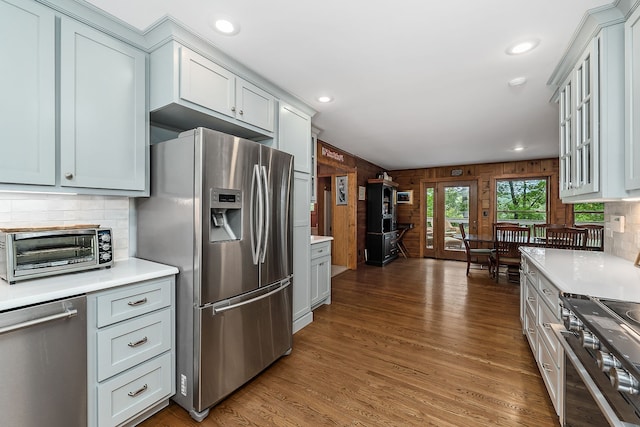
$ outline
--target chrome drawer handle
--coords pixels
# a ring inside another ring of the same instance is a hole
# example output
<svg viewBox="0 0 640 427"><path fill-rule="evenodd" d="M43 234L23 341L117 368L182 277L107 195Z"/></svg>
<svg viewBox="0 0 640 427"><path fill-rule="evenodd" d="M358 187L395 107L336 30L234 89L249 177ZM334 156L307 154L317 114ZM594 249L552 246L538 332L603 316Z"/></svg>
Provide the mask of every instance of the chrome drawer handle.
<svg viewBox="0 0 640 427"><path fill-rule="evenodd" d="M549 372L553 372L553 370L549 367L551 366L547 363L542 363L542 367L544 371Z"/></svg>
<svg viewBox="0 0 640 427"><path fill-rule="evenodd" d="M531 302L534 302L535 300L535 298L533 297L528 297L527 300Z"/></svg>
<svg viewBox="0 0 640 427"><path fill-rule="evenodd" d="M535 329L531 328L526 329L528 330L528 332L532 334L535 333Z"/></svg>
<svg viewBox="0 0 640 427"><path fill-rule="evenodd" d="M546 329L551 329L551 327L550 323L543 323L542 326Z"/></svg>
<svg viewBox="0 0 640 427"><path fill-rule="evenodd" d="M141 305L147 302L147 298L146 297L142 299L137 301L131 301L127 303L129 306L133 306L132 307Z"/></svg>
<svg viewBox="0 0 640 427"><path fill-rule="evenodd" d="M552 295L552 291L547 288L546 288L542 290L544 291L543 292L544 294L550 296L548 295Z"/></svg>
<svg viewBox="0 0 640 427"><path fill-rule="evenodd" d="M133 397L135 397L147 390L148 387L147 384L144 384L141 388L134 392L130 392L129 391L128 396Z"/></svg>
<svg viewBox="0 0 640 427"><path fill-rule="evenodd" d="M128 346L132 348L134 348L140 346L144 344L148 341L148 338L146 336L136 342L132 342L128 343Z"/></svg>

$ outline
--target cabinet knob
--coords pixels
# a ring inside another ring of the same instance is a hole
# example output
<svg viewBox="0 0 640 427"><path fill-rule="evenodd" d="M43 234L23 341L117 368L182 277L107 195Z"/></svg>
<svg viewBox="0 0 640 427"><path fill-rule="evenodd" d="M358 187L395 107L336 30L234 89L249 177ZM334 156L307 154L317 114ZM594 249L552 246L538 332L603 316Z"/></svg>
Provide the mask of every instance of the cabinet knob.
<svg viewBox="0 0 640 427"><path fill-rule="evenodd" d="M240 110L239 113L241 115L243 115L243 110Z"/></svg>
<svg viewBox="0 0 640 427"><path fill-rule="evenodd" d="M73 173L68 172L64 174L64 177L68 180L74 179L72 178L74 177Z"/></svg>
<svg viewBox="0 0 640 427"><path fill-rule="evenodd" d="M236 107L234 105L232 108L231 106L231 111L234 112L236 111Z"/></svg>

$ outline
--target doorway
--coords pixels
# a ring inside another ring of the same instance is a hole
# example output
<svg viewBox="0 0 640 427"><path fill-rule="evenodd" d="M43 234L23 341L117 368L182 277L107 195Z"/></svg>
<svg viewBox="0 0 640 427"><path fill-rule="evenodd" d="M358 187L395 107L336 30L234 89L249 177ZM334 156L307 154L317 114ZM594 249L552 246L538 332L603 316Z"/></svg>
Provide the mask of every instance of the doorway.
<svg viewBox="0 0 640 427"><path fill-rule="evenodd" d="M477 234L477 181L444 181L435 183L424 183L423 192L425 204L424 209L425 214L423 218L425 234L424 256L441 259L460 260L465 260L466 256L463 243L460 237L460 224L464 225L466 234Z"/></svg>

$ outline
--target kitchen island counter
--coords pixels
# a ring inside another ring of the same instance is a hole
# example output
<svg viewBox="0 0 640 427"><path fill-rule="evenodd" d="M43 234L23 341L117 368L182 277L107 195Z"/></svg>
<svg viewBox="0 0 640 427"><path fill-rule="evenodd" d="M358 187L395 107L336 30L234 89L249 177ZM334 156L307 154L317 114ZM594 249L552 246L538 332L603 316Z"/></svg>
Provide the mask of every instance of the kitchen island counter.
<svg viewBox="0 0 640 427"><path fill-rule="evenodd" d="M21 307L76 295L99 291L133 283L178 274L178 268L135 258L130 258L122 261L116 261L110 269L101 269L60 275L37 279L21 281L11 285L0 278L0 311L13 309Z"/></svg>
<svg viewBox="0 0 640 427"><path fill-rule="evenodd" d="M524 256L563 293L568 293L584 295L601 298L640 302L640 269L634 266L632 262L603 252L593 251L567 250L535 247L521 247L521 251Z"/></svg>

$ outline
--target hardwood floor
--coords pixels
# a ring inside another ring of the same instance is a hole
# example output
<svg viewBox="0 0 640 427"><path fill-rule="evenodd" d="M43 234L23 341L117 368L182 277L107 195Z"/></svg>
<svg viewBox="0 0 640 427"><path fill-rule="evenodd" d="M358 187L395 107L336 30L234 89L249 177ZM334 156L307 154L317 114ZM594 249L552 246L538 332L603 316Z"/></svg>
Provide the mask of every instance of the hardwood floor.
<svg viewBox="0 0 640 427"><path fill-rule="evenodd" d="M519 317L519 286L502 282L496 284L484 271L472 270L469 277L465 276L466 263L412 258L397 260L384 267L363 266L332 278L332 305L319 307L314 313L314 322L295 335L292 355L280 359L259 376L212 409L210 415L200 424L194 422L182 408L173 404L142 424L146 426L416 426L559 426L558 421L527 343L521 332Z"/></svg>

